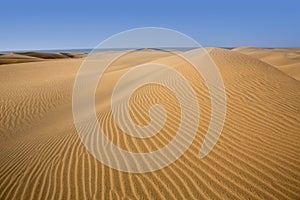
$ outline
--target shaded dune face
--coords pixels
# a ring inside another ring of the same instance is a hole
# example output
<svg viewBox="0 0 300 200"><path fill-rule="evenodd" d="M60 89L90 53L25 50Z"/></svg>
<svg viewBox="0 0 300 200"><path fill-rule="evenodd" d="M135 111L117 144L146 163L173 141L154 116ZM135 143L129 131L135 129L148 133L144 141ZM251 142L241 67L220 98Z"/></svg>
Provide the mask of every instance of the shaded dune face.
<svg viewBox="0 0 300 200"><path fill-rule="evenodd" d="M139 88L130 99L130 115L137 124L146 126L150 121L148 114L149 108L156 103L163 105L167 113L167 120L162 130L156 136L146 139L136 139L125 134L119 129L114 121L110 107L110 99L113 88L118 79L132 67L149 62L165 64L181 73L189 82L195 91L199 103L200 119L198 132L191 146L178 160L167 167L151 173L137 174L121 172L110 168L95 159L86 149L77 135L72 116L72 92L76 74L83 60L82 58L4 65L0 67L0 199L166 199L300 199L300 188L300 125L300 82L290 77L273 66L255 57L234 51L219 49L210 49L210 54L220 71L226 91L227 99L227 108L226 119L221 136L213 150L206 158L200 159L198 154L209 124L211 112L210 96L204 81L189 64L170 53L152 50L138 51L116 61L107 69L98 85L95 100L95 105L98 121L111 141L122 148L132 152L150 152L161 148L175 136L180 120L180 105L171 91L159 85L151 84ZM110 53L101 53L104 57ZM93 131L94 125L89 128Z"/></svg>

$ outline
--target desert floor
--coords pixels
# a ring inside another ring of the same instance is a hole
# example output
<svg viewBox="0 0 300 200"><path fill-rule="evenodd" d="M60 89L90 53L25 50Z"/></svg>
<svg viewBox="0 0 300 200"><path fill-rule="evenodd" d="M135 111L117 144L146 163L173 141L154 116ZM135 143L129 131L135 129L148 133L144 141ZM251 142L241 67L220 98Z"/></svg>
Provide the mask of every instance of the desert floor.
<svg viewBox="0 0 300 200"><path fill-rule="evenodd" d="M155 103L162 104L168 114L166 124L160 133L144 141L124 134L115 124L110 107L110 98L114 85L121 76L133 66L149 62L158 62L168 64L183 74L196 92L201 115L199 129L191 146L178 160L167 167L157 171L139 174L121 172L106 166L94 158L86 149L78 135L74 125L72 110L72 92L77 71L85 58L80 54L53 54L32 53L0 55L0 199L175 199L300 199L300 49L263 49L244 47L231 50L215 48L208 49L210 55L218 67L226 89L227 107L226 119L221 136L213 150L207 157L200 159L198 153L208 128L211 111L210 104L210 96L204 81L194 70L185 63L163 52L148 49L136 52L125 59L115 62L105 73L102 81L97 90L96 101L97 117L107 136L114 144L133 152L147 152L159 149L168 143L176 133L180 119L180 108L175 96L171 92L159 85L150 85L142 87L132 96L131 107L131 116L136 123L141 125L149 123L148 109ZM103 59L111 53L102 53Z"/></svg>

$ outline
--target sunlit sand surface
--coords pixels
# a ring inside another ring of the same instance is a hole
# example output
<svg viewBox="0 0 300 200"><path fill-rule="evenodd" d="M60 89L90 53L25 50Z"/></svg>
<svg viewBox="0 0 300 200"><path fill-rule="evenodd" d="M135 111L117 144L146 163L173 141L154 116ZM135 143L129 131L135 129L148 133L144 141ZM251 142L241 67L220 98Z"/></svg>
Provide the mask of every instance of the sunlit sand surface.
<svg viewBox="0 0 300 200"><path fill-rule="evenodd" d="M97 89L95 106L98 119L109 139L115 144L129 151L136 152L147 152L159 149L168 143L176 133L180 119L180 108L175 96L163 86L150 85L140 88L132 97L130 114L136 123L142 125L149 123L148 109L155 103L162 104L168 114L166 123L162 131L155 136L144 140L133 138L121 132L114 122L110 106L110 96L115 83L122 74L131 67L148 62L156 62L166 64L179 71L190 83L197 95L201 115L198 132L194 141L188 150L175 162L167 167L157 171L141 174L126 173L107 167L93 157L82 144L74 125L72 111L72 93L76 74L84 58L80 53L75 56L60 54L51 55L35 53L0 55L0 199L175 199L300 199L300 58L298 49L277 49L271 50L251 48L241 48L230 50L210 48L209 52L220 71L226 91L227 103L226 119L222 133L212 152L201 160L198 154L209 125L211 110L210 96L204 81L190 65L165 52L149 50L140 51L114 63L105 73ZM111 53L102 53L103 58ZM197 56L197 51L190 52Z"/></svg>

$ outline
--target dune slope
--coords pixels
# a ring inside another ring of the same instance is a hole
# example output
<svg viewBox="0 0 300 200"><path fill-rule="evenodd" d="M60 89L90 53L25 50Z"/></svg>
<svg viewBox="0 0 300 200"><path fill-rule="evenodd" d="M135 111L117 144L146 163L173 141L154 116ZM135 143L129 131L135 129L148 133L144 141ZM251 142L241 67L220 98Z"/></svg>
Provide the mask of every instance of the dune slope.
<svg viewBox="0 0 300 200"><path fill-rule="evenodd" d="M198 97L201 115L200 125L195 140L187 152L175 162L166 168L151 173L139 174L124 173L110 168L98 161L86 150L77 134L73 123L72 108L72 93L75 76L83 59L67 59L39 62L4 65L0 67L0 199L170 199L300 199L300 101L300 82L292 78L270 65L257 59L237 52L220 49L211 49L210 54L220 70L227 93L227 116L222 134L214 150L206 157L200 160L198 153L209 124L210 114L210 97L203 80L188 64L171 55L157 51L141 51L115 63L104 75L103 80L107 85L97 87L96 106L99 123L103 126L109 139L121 147L136 152L147 152L161 148L170 141L176 132L180 118L178 103L172 93L161 86L151 85L140 88L131 98L131 115L137 124L147 124L148 120L147 111L153 103L162 103L168 113L167 123L161 133L153 138L143 141L122 134L114 122L109 106L111 90L115 81L130 67L149 61L167 64L175 68L189 80ZM188 52L197 56L197 51Z"/></svg>
<svg viewBox="0 0 300 200"><path fill-rule="evenodd" d="M263 49L252 47L243 47L239 48L233 49L233 51L236 51L252 57L260 59L262 61L274 66L290 76L296 79L296 80L300 80L300 49L294 48L296 49Z"/></svg>

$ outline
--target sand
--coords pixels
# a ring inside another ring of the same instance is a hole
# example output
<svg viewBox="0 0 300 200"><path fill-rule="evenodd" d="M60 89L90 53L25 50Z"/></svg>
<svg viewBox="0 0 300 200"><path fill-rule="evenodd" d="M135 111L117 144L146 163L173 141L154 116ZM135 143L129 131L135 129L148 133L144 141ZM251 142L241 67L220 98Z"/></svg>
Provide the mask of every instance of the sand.
<svg viewBox="0 0 300 200"><path fill-rule="evenodd" d="M0 55L0 65L3 64L23 63L26 62L33 62L46 60L53 59L74 58L81 58L86 57L86 54L84 53L75 53L77 52L71 53L64 52L60 53L54 53L34 52L17 52L19 53L1 54Z"/></svg>
<svg viewBox="0 0 300 200"><path fill-rule="evenodd" d="M194 70L178 59L159 51L148 50L142 51L116 63L104 74L103 81L106 85L97 87L96 105L99 124L103 125L108 137L116 144L123 148L136 152L149 152L163 147L175 135L180 119L178 104L174 95L161 86L152 85L140 88L137 94L132 97L131 106L133 119L139 124L145 124L150 121L146 111L152 103L163 103L168 114L167 123L161 133L146 141L131 138L120 131L113 121L109 99L114 82L127 70L132 66L151 61L168 64L183 73L197 93L201 115L200 125L195 139L190 148L175 162L169 166L158 171L142 174L125 173L109 168L98 161L86 150L76 132L72 114L72 91L76 74L84 58L51 59L39 58L33 62L0 65L0 199L210 199L300 199L300 101L300 83L293 75L300 72L297 62L291 62L298 53L290 54L290 50L272 50L271 55L268 51L262 50L252 55L239 50L232 51L214 48L210 50L210 54L220 70L227 93L227 112L225 124L220 138L213 150L206 158L200 159L198 154L209 124L210 114L210 97L203 80ZM289 59L280 59L284 51L289 51ZM21 56L29 56L33 57L33 53ZM288 75L293 69L297 72ZM103 53L104 57L110 53ZM272 58L273 52L277 55ZM197 51L193 52L197 57Z"/></svg>
<svg viewBox="0 0 300 200"><path fill-rule="evenodd" d="M300 49L295 48L293 49L264 49L252 47L243 47L234 49L233 50L258 59L275 67L297 80L300 80Z"/></svg>

